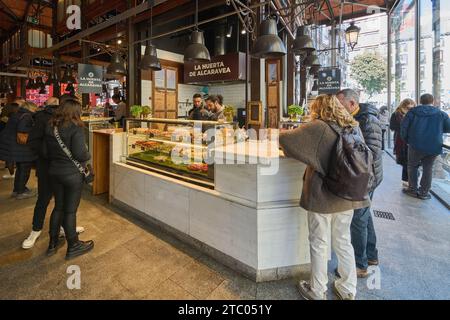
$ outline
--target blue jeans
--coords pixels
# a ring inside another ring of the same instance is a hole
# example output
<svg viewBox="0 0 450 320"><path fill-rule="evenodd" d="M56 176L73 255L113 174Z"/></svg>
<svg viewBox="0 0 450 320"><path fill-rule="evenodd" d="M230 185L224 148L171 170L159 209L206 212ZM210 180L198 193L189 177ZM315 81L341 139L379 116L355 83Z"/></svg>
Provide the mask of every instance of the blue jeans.
<svg viewBox="0 0 450 320"><path fill-rule="evenodd" d="M356 267L364 270L368 268L368 260L378 260L378 251L376 247L376 235L372 217L370 207L355 210L354 213L351 225L351 239L355 254ZM373 191L369 193L371 201L373 197Z"/></svg>

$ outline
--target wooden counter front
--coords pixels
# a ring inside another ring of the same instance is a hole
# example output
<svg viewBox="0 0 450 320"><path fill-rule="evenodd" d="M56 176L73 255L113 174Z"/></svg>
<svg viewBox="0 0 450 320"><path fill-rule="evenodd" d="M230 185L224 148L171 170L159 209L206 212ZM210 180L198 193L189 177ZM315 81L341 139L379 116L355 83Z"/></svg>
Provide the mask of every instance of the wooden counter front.
<svg viewBox="0 0 450 320"><path fill-rule="evenodd" d="M93 130L93 165L92 163L95 176L93 184L93 194L97 195L109 192L110 163L110 141L111 137L114 133L123 132L123 129L103 129L99 130Z"/></svg>

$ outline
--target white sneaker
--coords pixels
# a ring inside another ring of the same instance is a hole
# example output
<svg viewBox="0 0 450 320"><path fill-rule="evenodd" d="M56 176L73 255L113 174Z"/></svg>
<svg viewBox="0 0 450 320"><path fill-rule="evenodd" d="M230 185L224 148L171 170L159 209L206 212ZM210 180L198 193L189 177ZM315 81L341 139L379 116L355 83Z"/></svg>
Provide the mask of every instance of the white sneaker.
<svg viewBox="0 0 450 320"><path fill-rule="evenodd" d="M84 232L85 230L85 228L81 226L77 226L76 229L77 234L80 234ZM60 236L63 237L65 236L65 233L63 228L61 225L60 230Z"/></svg>
<svg viewBox="0 0 450 320"><path fill-rule="evenodd" d="M3 175L2 178L6 180L9 179L13 179L15 178L15 174L12 175L8 173L8 174Z"/></svg>
<svg viewBox="0 0 450 320"><path fill-rule="evenodd" d="M407 188L408 186L409 188L409 183L406 181L402 181L402 186Z"/></svg>
<svg viewBox="0 0 450 320"><path fill-rule="evenodd" d="M336 282L334 282L333 286L334 292L340 301L341 300L355 300L355 296L351 293L343 293L339 291L336 285Z"/></svg>
<svg viewBox="0 0 450 320"><path fill-rule="evenodd" d="M33 247L36 241L39 237L40 236L42 231L31 231L31 232L27 239L24 240L22 244L22 248L25 249L29 249Z"/></svg>
<svg viewBox="0 0 450 320"><path fill-rule="evenodd" d="M309 281L306 281L302 280L297 283L297 288L299 292L303 299L308 300L327 300L327 297L325 292L322 296L320 296L316 295L312 290Z"/></svg>

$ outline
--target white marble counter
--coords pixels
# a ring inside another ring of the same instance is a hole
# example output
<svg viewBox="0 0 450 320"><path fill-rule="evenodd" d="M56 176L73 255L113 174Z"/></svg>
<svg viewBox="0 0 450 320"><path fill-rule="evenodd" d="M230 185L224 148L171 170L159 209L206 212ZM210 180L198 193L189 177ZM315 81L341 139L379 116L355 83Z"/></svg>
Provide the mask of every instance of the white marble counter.
<svg viewBox="0 0 450 320"><path fill-rule="evenodd" d="M190 243L229 266L242 272L257 281L276 280L294 275L300 267L309 263L309 251L306 212L299 207L299 202L305 165L297 161L273 154L266 157L269 163L215 164L215 190L208 189L119 162L119 154L123 154L123 134L117 134L112 141L112 155L110 195L111 202L119 206L130 209L137 214L144 216L181 239ZM275 159L278 165L274 167ZM252 154L244 153L247 157Z"/></svg>

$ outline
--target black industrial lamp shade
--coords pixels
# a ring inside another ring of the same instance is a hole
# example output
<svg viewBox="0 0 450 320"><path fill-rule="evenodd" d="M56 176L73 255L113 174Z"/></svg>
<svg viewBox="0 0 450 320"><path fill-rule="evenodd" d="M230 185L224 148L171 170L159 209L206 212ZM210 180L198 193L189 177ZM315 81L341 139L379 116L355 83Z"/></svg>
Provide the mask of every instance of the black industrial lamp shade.
<svg viewBox="0 0 450 320"><path fill-rule="evenodd" d="M126 74L127 72L126 73L125 63L121 55L121 54L117 52L113 54L111 58L111 62L107 68L107 73L113 75L118 75L122 76Z"/></svg>
<svg viewBox="0 0 450 320"><path fill-rule="evenodd" d="M75 90L75 89L72 83L70 83L70 85L69 83L65 89L65 92L74 92Z"/></svg>
<svg viewBox="0 0 450 320"><path fill-rule="evenodd" d="M140 64L140 68L146 70L150 70L157 71L161 70L161 65L159 60L157 56L157 51L155 46L149 43L146 47L144 55L141 60Z"/></svg>
<svg viewBox="0 0 450 320"><path fill-rule="evenodd" d="M77 82L76 81L72 74L72 70L70 66L68 66L65 71L62 79L61 80L62 83L72 84Z"/></svg>
<svg viewBox="0 0 450 320"><path fill-rule="evenodd" d="M313 75L317 75L319 71L320 67L321 66L312 66L309 71L309 74Z"/></svg>
<svg viewBox="0 0 450 320"><path fill-rule="evenodd" d="M295 55L300 55L305 53L307 54L312 52L316 50L314 46L313 41L311 37L305 34L305 28L304 26L300 26L297 30L296 37L292 46L292 51L293 51Z"/></svg>
<svg viewBox="0 0 450 320"><path fill-rule="evenodd" d="M270 18L263 21L260 26L261 34L257 39L251 53L252 56L258 58L277 58L283 56L287 53L286 48L283 42L278 35L276 20Z"/></svg>
<svg viewBox="0 0 450 320"><path fill-rule="evenodd" d="M354 22L351 22L350 26L346 29L345 34L347 44L352 50L354 49L358 42L359 34L361 29L354 24Z"/></svg>
<svg viewBox="0 0 450 320"><path fill-rule="evenodd" d="M27 82L26 89L29 89L30 90L35 88L35 84L34 79L30 78L28 78Z"/></svg>
<svg viewBox="0 0 450 320"><path fill-rule="evenodd" d="M184 62L195 62L199 63L204 62L208 62L211 60L209 52L205 45L204 36L202 31L197 30L192 32L191 37L191 42L186 48L184 54Z"/></svg>
<svg viewBox="0 0 450 320"><path fill-rule="evenodd" d="M304 62L304 65L310 67L320 67L321 65L317 55L315 54L311 54L307 56Z"/></svg>
<svg viewBox="0 0 450 320"><path fill-rule="evenodd" d="M41 76L40 76L36 78L36 87L40 88L44 86L45 86L45 85Z"/></svg>

